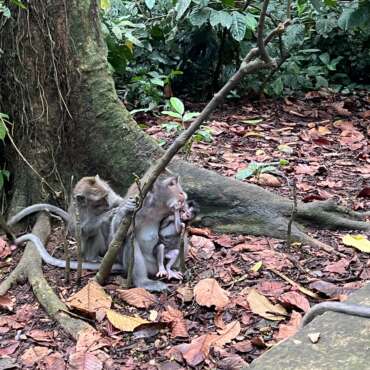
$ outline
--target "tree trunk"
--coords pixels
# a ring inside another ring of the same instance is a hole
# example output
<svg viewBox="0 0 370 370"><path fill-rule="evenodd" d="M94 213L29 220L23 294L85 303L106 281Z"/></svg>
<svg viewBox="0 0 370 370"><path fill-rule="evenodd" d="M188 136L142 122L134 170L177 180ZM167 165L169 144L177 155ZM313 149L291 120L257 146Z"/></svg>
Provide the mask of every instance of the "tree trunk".
<svg viewBox="0 0 370 370"><path fill-rule="evenodd" d="M15 138L21 150L40 174L40 179L31 171L26 171L18 165L11 170L15 180L15 195L32 188L32 197L13 196L13 208L37 200L46 194L55 198L61 193L67 200L72 174L75 180L82 176L99 173L102 177L110 180L118 192L123 194L133 180L133 174L142 175L153 161L161 154L161 150L155 142L138 127L116 95L113 79L109 72L107 60L107 48L101 31L97 3L93 0L68 1L48 1L29 1L26 10L13 8L13 18L3 27L1 47L5 53L0 60L1 84L1 112L10 113L15 125ZM190 197L198 201L201 209L200 224L218 231L271 236L285 239L292 206L292 202L256 186L223 177L215 173L196 167L176 159L170 169L181 174L184 186ZM299 223L314 223L323 227L342 227L370 230L369 224L355 220L357 214L351 214L327 202L317 202L310 204L298 203L297 217L292 229L293 239L315 244L302 230ZM35 179L44 186L28 187L27 183L34 183Z"/></svg>

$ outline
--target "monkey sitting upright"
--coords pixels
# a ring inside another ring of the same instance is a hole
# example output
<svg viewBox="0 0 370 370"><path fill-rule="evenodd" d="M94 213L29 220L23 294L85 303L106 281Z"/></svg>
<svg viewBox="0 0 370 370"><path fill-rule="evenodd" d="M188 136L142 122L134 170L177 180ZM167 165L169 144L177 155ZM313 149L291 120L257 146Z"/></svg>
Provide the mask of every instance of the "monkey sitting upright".
<svg viewBox="0 0 370 370"><path fill-rule="evenodd" d="M173 271L171 266L179 267L179 255L182 236L184 239L184 258L187 254L188 246L188 240L187 236L184 232L187 224L194 220L196 216L199 212L199 208L194 201L185 202L185 206L180 211L180 222L178 222L173 214L164 219L161 223L159 233L159 239L160 243L155 247L154 251L157 261L158 268L157 277L167 277L167 279L182 279L182 273L178 271ZM165 259L168 260L165 267L164 264Z"/></svg>

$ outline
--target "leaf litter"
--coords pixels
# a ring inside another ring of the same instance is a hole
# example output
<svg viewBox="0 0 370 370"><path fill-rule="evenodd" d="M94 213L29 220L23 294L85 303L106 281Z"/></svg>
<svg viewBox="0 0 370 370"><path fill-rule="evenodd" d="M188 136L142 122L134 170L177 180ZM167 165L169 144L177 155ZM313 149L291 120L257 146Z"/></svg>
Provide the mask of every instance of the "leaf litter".
<svg viewBox="0 0 370 370"><path fill-rule="evenodd" d="M41 367L47 369L80 368L104 368L140 369L209 367L216 362L229 369L248 364L270 347L295 333L305 311L319 299L343 299L370 278L370 266L367 261L368 245L367 235L329 231L309 230L314 236L341 251L346 257L331 255L306 245L292 245L289 249L285 242L267 238L236 235L217 235L207 228L191 227L191 246L187 263L188 270L187 281L171 285L169 292L152 294L140 289L121 289L120 278L112 277L104 289L89 282L90 274L84 273L82 286L77 288L74 271L70 284L65 283L63 270L48 266L44 267L46 277L58 295L80 315L94 321L95 331L83 334L76 344L46 315L26 285L18 286L11 290L8 296L0 298L0 333L2 337L0 356L13 363L31 366L37 357ZM194 143L188 160L226 176L233 177L252 162L260 163L284 160L289 161L282 170L290 178L294 177L297 184L297 198L306 202L337 197L342 204L356 211L369 210L370 159L367 142L370 101L364 93L344 97L313 92L302 99L268 100L250 103L246 100L241 104L224 106L213 115L209 124L213 137L213 143ZM21 250L12 247L4 239L0 239L1 266L5 275L11 271L21 256ZM285 181L275 174L269 173L260 180L259 185L285 197L292 195ZM63 226L56 224L48 245L62 257ZM149 120L153 125L146 129L156 138L171 141L171 136L160 127L160 118ZM98 310L104 310L105 314L101 321L94 318ZM343 100L354 99L350 111ZM258 183L258 178L253 176L242 181ZM312 333L312 343L319 341L319 333Z"/></svg>

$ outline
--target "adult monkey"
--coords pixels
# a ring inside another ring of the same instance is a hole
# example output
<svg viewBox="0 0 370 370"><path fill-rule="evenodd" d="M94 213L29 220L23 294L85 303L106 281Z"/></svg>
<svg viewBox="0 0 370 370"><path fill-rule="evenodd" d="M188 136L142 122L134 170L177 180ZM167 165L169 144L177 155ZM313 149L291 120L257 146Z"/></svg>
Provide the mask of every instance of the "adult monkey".
<svg viewBox="0 0 370 370"><path fill-rule="evenodd" d="M136 287L143 287L152 291L161 291L167 288L166 284L162 282L149 279L155 276L158 270L156 260L153 253L155 247L158 243L160 222L174 212L176 222L180 222L180 210L185 204L187 196L182 188L178 177L171 176L165 179L159 179L154 183L152 191L148 193L141 208L136 215L135 230L131 231L135 248L135 260L133 268L133 282ZM125 213L133 210L126 205L133 204L129 197L127 201L123 200L118 207L107 212L110 214L103 214L105 222L101 224L106 230L106 224L110 225L109 240L112 240L115 233ZM47 205L37 205L31 206L22 211L10 220L11 225L28 215L38 211L47 210L60 216L67 221L69 220L68 214L57 207L52 206ZM19 243L28 240L30 240L34 242L44 261L53 265L60 267L65 267L65 261L51 257L41 243L34 235L29 234L15 240ZM131 237L129 237L124 244L123 249L118 257L120 264L114 265L114 270L120 270L122 266L123 273L127 273L129 259L132 248L131 241ZM82 268L95 270L99 268L100 263L83 263ZM72 269L77 268L77 261L71 261L70 265Z"/></svg>

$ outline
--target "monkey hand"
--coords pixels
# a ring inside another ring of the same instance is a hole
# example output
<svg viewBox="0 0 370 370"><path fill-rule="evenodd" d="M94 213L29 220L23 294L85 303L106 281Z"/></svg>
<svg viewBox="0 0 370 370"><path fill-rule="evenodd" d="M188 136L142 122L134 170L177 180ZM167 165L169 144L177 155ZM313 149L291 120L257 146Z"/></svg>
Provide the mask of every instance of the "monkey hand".
<svg viewBox="0 0 370 370"><path fill-rule="evenodd" d="M183 274L181 272L170 270L172 269L167 269L167 274L168 280L173 279L182 280L183 278Z"/></svg>
<svg viewBox="0 0 370 370"><path fill-rule="evenodd" d="M167 277L167 272L163 266L161 268L160 266L158 273L157 271L156 277L160 277L159 278L163 277Z"/></svg>
<svg viewBox="0 0 370 370"><path fill-rule="evenodd" d="M136 199L132 197L129 197L125 202L124 206L125 208L128 213L132 213L135 209L137 205Z"/></svg>

